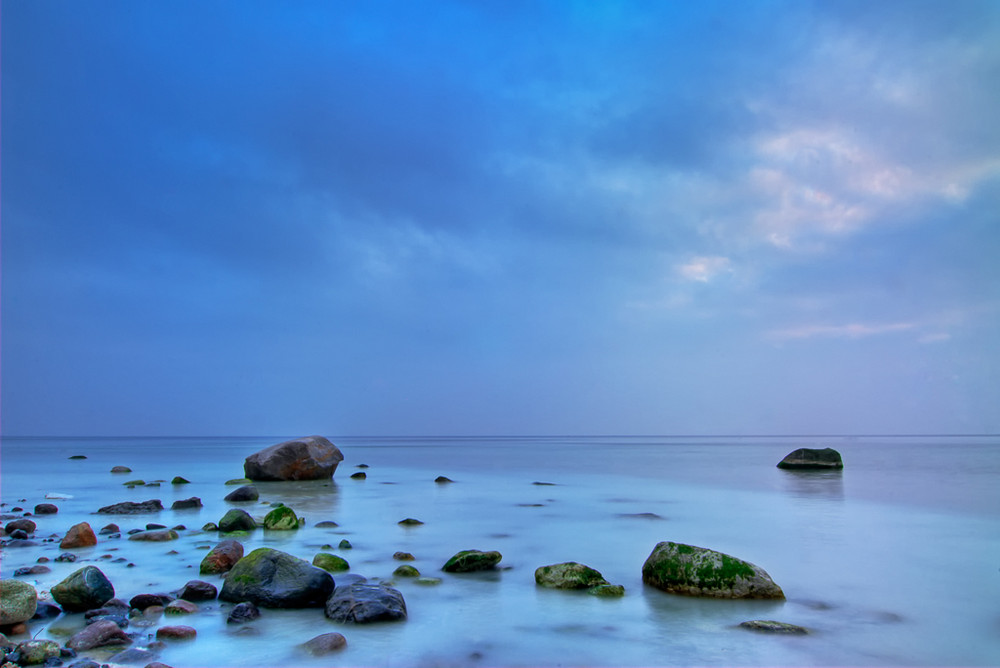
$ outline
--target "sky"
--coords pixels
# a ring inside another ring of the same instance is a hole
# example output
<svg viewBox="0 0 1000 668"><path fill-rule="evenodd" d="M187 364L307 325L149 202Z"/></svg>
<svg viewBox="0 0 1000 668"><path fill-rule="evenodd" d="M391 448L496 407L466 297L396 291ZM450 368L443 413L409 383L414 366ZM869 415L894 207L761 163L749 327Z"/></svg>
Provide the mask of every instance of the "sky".
<svg viewBox="0 0 1000 668"><path fill-rule="evenodd" d="M558 0L273 2L208 0L2 1L0 111L0 431L6 435L859 434L1000 433L1000 2L970 0L609 2Z"/></svg>

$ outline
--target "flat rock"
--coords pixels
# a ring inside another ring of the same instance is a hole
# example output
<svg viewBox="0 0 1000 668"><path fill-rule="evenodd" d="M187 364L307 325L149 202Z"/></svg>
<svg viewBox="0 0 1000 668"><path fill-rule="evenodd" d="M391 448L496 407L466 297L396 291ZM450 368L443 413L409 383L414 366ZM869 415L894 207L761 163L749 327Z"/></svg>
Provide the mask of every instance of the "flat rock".
<svg viewBox="0 0 1000 668"><path fill-rule="evenodd" d="M738 627L760 632L770 633L789 634L808 634L809 632L807 628L787 623L770 620L752 620L743 622Z"/></svg>
<svg viewBox="0 0 1000 668"><path fill-rule="evenodd" d="M695 596L738 599L742 598L785 599L783 591L762 568L734 557L705 548L671 542L660 542L654 549L642 567L642 578L645 583L669 593Z"/></svg>
<svg viewBox="0 0 1000 668"><path fill-rule="evenodd" d="M152 530L143 531L130 535L128 539L131 541L158 542L163 542L176 540L180 537L177 531L170 529Z"/></svg>
<svg viewBox="0 0 1000 668"><path fill-rule="evenodd" d="M321 436L310 436L273 445L247 457L244 464L244 470L246 477L252 480L304 480L327 479L333 476L339 463L343 460L343 455L339 449L327 439Z"/></svg>
<svg viewBox="0 0 1000 668"><path fill-rule="evenodd" d="M132 469L126 466L118 465L113 467L110 471L112 473L131 473Z"/></svg>
<svg viewBox="0 0 1000 668"><path fill-rule="evenodd" d="M97 647L112 645L126 645L131 644L132 640L116 622L108 620L97 620L72 636L66 643L67 647L79 652Z"/></svg>
<svg viewBox="0 0 1000 668"><path fill-rule="evenodd" d="M817 449L805 448L800 448L789 454L777 464L777 468L799 470L821 470L842 469L844 465L840 453L832 448Z"/></svg>
<svg viewBox="0 0 1000 668"><path fill-rule="evenodd" d="M157 512L163 510L162 502L156 498L141 502L122 502L100 508L97 512L100 514L141 514Z"/></svg>
<svg viewBox="0 0 1000 668"><path fill-rule="evenodd" d="M569 589L588 589L595 586L608 584L600 572L585 565L575 562L562 563L539 567L535 572L535 580L537 585L548 588Z"/></svg>
<svg viewBox="0 0 1000 668"><path fill-rule="evenodd" d="M200 497L191 497L187 499L176 500L172 504L170 509L174 510L193 509L202 507L202 503Z"/></svg>
<svg viewBox="0 0 1000 668"><path fill-rule="evenodd" d="M500 552L494 551L464 550L457 553L446 562L442 568L446 572L457 573L470 572L494 569L501 560L502 556Z"/></svg>
<svg viewBox="0 0 1000 668"><path fill-rule="evenodd" d="M158 629L156 633L156 639L161 640L167 639L174 640L184 640L196 638L197 633L196 629L190 626L182 625L172 625L170 626L164 626Z"/></svg>
<svg viewBox="0 0 1000 668"><path fill-rule="evenodd" d="M336 622L355 623L360 624L383 621L392 621L405 620L407 616L405 601L401 592L391 587L380 584L352 584L336 588L325 605L325 616Z"/></svg>

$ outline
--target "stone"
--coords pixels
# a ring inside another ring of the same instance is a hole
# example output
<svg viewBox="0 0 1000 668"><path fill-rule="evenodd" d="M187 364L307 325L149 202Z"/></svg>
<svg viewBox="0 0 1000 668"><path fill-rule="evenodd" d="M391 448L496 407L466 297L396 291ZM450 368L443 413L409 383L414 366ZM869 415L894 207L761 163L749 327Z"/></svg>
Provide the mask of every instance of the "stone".
<svg viewBox="0 0 1000 668"><path fill-rule="evenodd" d="M110 524L104 526L99 532L100 535L107 535L111 534L120 533L121 529L118 525L113 523L108 523Z"/></svg>
<svg viewBox="0 0 1000 668"><path fill-rule="evenodd" d="M397 577L411 577L415 578L420 577L420 571L413 566L408 564L404 564L399 566L394 570L393 575Z"/></svg>
<svg viewBox="0 0 1000 668"><path fill-rule="evenodd" d="M346 647L347 643L346 639L341 633L332 632L317 636L302 644L302 646L305 651L314 656L319 656L340 650Z"/></svg>
<svg viewBox="0 0 1000 668"><path fill-rule="evenodd" d="M334 587L334 580L327 572L289 554L270 548L265 547L256 549L238 561L226 577L219 596L220 600L235 602L251 601L260 607L283 608L322 607Z"/></svg>
<svg viewBox="0 0 1000 668"><path fill-rule="evenodd" d="M9 535L12 539L19 540L24 540L28 539L28 533L23 530L19 529L15 529L10 532Z"/></svg>
<svg viewBox="0 0 1000 668"><path fill-rule="evenodd" d="M76 454L78 455L73 455L68 457L68 459L73 460L84 460L88 458L84 455L82 455Z"/></svg>
<svg viewBox="0 0 1000 668"><path fill-rule="evenodd" d="M54 560L55 562L64 563L74 563L77 559L77 555L68 552L58 555Z"/></svg>
<svg viewBox="0 0 1000 668"><path fill-rule="evenodd" d="M163 509L161 501L157 499L152 499L141 502L122 502L103 507L98 510L98 514L124 514L128 515L135 514L143 514L157 512Z"/></svg>
<svg viewBox="0 0 1000 668"><path fill-rule="evenodd" d="M328 520L318 522L315 526L318 528L335 528L339 526L336 522Z"/></svg>
<svg viewBox="0 0 1000 668"><path fill-rule="evenodd" d="M62 612L61 608L54 604L47 601L39 601L37 605L35 613L32 618L34 620L44 620L53 618L59 616Z"/></svg>
<svg viewBox="0 0 1000 668"><path fill-rule="evenodd" d="M34 508L34 513L37 515L43 515L54 514L58 513L58 508L56 505L47 503L37 504Z"/></svg>
<svg viewBox="0 0 1000 668"><path fill-rule="evenodd" d="M173 510L179 510L199 508L203 505L199 497L191 497L187 499L176 500L172 503L171 508Z"/></svg>
<svg viewBox="0 0 1000 668"><path fill-rule="evenodd" d="M415 559L414 555L408 552L397 551L393 555L393 559L401 561L411 561Z"/></svg>
<svg viewBox="0 0 1000 668"><path fill-rule="evenodd" d="M770 620L753 620L740 623L738 627L754 631L769 633L792 634L808 634L809 630L803 627L787 623Z"/></svg>
<svg viewBox="0 0 1000 668"><path fill-rule="evenodd" d="M298 529L299 525L299 521L293 509L286 506L279 506L268 512L263 521L263 528L266 530L291 530Z"/></svg>
<svg viewBox="0 0 1000 668"><path fill-rule="evenodd" d="M342 539L338 545L338 549L353 549L353 546L350 541L346 539Z"/></svg>
<svg viewBox="0 0 1000 668"><path fill-rule="evenodd" d="M404 526L419 526L424 524L424 522L420 520L413 518L407 518L398 522L399 525Z"/></svg>
<svg viewBox="0 0 1000 668"><path fill-rule="evenodd" d="M155 659L156 655L151 651L135 648L130 648L111 656L106 660L112 664L141 664L145 666Z"/></svg>
<svg viewBox="0 0 1000 668"><path fill-rule="evenodd" d="M440 578L428 577L420 577L413 581L417 584L425 586L432 586L441 584L442 580Z"/></svg>
<svg viewBox="0 0 1000 668"><path fill-rule="evenodd" d="M60 656L61 649L59 643L51 640L39 640L33 639L21 642L17 646L16 651L20 657L19 663L21 666L38 665L45 663L49 659L56 658Z"/></svg>
<svg viewBox="0 0 1000 668"><path fill-rule="evenodd" d="M310 436L304 438L283 442L264 449L247 457L244 464L244 472L247 478L257 481L268 480L311 480L332 478L339 463L344 459L339 449L323 436Z"/></svg>
<svg viewBox="0 0 1000 668"><path fill-rule="evenodd" d="M69 665L68 668L101 668L101 664L97 662L90 659L82 659Z"/></svg>
<svg viewBox="0 0 1000 668"><path fill-rule="evenodd" d="M114 588L111 582L101 570L94 566L86 566L78 570L50 589L54 600L67 612L80 612L100 607L114 596Z"/></svg>
<svg viewBox="0 0 1000 668"><path fill-rule="evenodd" d="M242 502L257 501L259 498L259 492L255 486L251 485L245 485L234 490L225 496L223 500L230 502Z"/></svg>
<svg viewBox="0 0 1000 668"><path fill-rule="evenodd" d="M139 610L145 610L154 606L164 606L175 599L171 596L163 593L143 593L132 597L129 602L130 607Z"/></svg>
<svg viewBox="0 0 1000 668"><path fill-rule="evenodd" d="M178 598L193 602L214 600L217 596L218 592L217 588L212 584L208 582L197 580L193 580L186 583L177 593Z"/></svg>
<svg viewBox="0 0 1000 668"><path fill-rule="evenodd" d="M7 534L11 534L17 530L21 530L28 534L33 534L36 528L36 523L29 519L22 518L13 520L7 523L4 530L5 530Z"/></svg>
<svg viewBox="0 0 1000 668"><path fill-rule="evenodd" d="M654 549L642 567L642 578L645 583L666 592L684 595L721 598L784 599L784 593L765 571L758 566L731 556L705 548L671 542L660 542Z"/></svg>
<svg viewBox="0 0 1000 668"><path fill-rule="evenodd" d="M146 481L138 479L127 481L121 484L125 486L133 487L138 486L146 486Z"/></svg>
<svg viewBox="0 0 1000 668"><path fill-rule="evenodd" d="M623 585L605 584L601 584L588 589L588 594L600 597L606 597L610 598L617 597L621 597L625 595L625 589Z"/></svg>
<svg viewBox="0 0 1000 668"><path fill-rule="evenodd" d="M132 469L126 466L119 465L114 467L109 471L112 473L131 473Z"/></svg>
<svg viewBox="0 0 1000 668"><path fill-rule="evenodd" d="M93 546L97 544L97 537L88 522L83 522L72 526L60 543L60 549L69 549Z"/></svg>
<svg viewBox="0 0 1000 668"><path fill-rule="evenodd" d="M253 518L245 511L241 509L231 509L219 520L218 525L220 531L225 532L253 530L257 525Z"/></svg>
<svg viewBox="0 0 1000 668"><path fill-rule="evenodd" d="M176 485L185 484L189 484L190 481L180 476L176 476L171 480L171 484Z"/></svg>
<svg viewBox="0 0 1000 668"><path fill-rule="evenodd" d="M351 584L336 588L325 605L325 616L336 622L365 624L373 622L405 620L407 616L405 601L400 591L382 584Z"/></svg>
<svg viewBox="0 0 1000 668"><path fill-rule="evenodd" d="M66 642L66 646L78 652L98 647L110 645L126 645L131 644L132 640L116 622L108 620L99 620L94 622L75 634Z"/></svg>
<svg viewBox="0 0 1000 668"><path fill-rule="evenodd" d="M176 599L168 603L164 608L164 614L171 615L183 615L198 613L199 608L196 604L186 600L180 599Z"/></svg>
<svg viewBox="0 0 1000 668"><path fill-rule="evenodd" d="M32 566L19 568L14 571L14 576L23 576L38 575L51 572L51 568L41 564L37 564Z"/></svg>
<svg viewBox="0 0 1000 668"><path fill-rule="evenodd" d="M356 480L366 480L367 475L364 471L360 471L354 473L350 475L350 478Z"/></svg>
<svg viewBox="0 0 1000 668"><path fill-rule="evenodd" d="M249 478L236 478L234 479L227 480L224 484L228 486L231 485L244 485L248 484L252 482Z"/></svg>
<svg viewBox="0 0 1000 668"><path fill-rule="evenodd" d="M475 550L465 550L457 553L446 562L442 568L444 572L459 573L494 569L503 557L499 551L490 551L486 552Z"/></svg>
<svg viewBox="0 0 1000 668"><path fill-rule="evenodd" d="M588 589L595 586L608 584L600 572L585 565L575 562L567 562L539 567L535 572L535 580L537 585L548 588L567 589Z"/></svg>
<svg viewBox="0 0 1000 668"><path fill-rule="evenodd" d="M163 529L161 530L148 530L133 534L129 536L129 541L160 542L176 540L180 537L177 531L170 529Z"/></svg>
<svg viewBox="0 0 1000 668"><path fill-rule="evenodd" d="M348 562L340 556L328 553L317 553L311 562L315 566L329 572L340 572L349 570L350 566Z"/></svg>
<svg viewBox="0 0 1000 668"><path fill-rule="evenodd" d="M0 583L0 626L6 626L26 621L32 618L37 608L37 592L31 584L13 579L2 579Z"/></svg>
<svg viewBox="0 0 1000 668"><path fill-rule="evenodd" d="M441 484L445 484L454 482L453 480L445 476L439 476L433 481L436 483Z"/></svg>
<svg viewBox="0 0 1000 668"><path fill-rule="evenodd" d="M776 466L781 469L804 470L827 470L842 469L844 465L840 453L832 448L817 449L805 448L800 448L787 455Z"/></svg>
<svg viewBox="0 0 1000 668"><path fill-rule="evenodd" d="M195 638L198 632L193 627L184 625L174 625L170 626L164 626L158 629L155 636L159 640L186 640Z"/></svg>
<svg viewBox="0 0 1000 668"><path fill-rule="evenodd" d="M239 624L258 619L261 615L260 611L254 603L247 601L235 605L230 612L227 618L227 624Z"/></svg>
<svg viewBox="0 0 1000 668"><path fill-rule="evenodd" d="M202 526L201 530L207 532L215 532L219 530L218 525L213 522L207 522Z"/></svg>
<svg viewBox="0 0 1000 668"><path fill-rule="evenodd" d="M220 542L211 549L202 560L199 570L202 575L218 574L228 572L244 555L244 546L236 540L227 539Z"/></svg>

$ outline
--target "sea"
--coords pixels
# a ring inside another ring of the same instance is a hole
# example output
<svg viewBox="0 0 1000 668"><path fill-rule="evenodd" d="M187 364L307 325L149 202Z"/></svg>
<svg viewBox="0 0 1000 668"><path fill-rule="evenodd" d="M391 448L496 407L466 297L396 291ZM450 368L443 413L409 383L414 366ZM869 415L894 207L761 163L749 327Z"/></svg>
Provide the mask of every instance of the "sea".
<svg viewBox="0 0 1000 668"><path fill-rule="evenodd" d="M392 584L405 595L406 621L356 625L333 623L319 609L270 610L244 628L227 625L228 602L208 601L193 615L132 627L136 647L147 647L159 625L184 624L198 629L195 640L168 642L156 659L175 668L255 666L1000 666L1000 436L698 436L340 437L328 435L345 456L331 481L257 483L261 500L240 506L261 517L274 502L292 507L306 522L298 531L256 531L242 540L247 551L267 545L309 561L319 552L335 552L350 562L350 573ZM197 578L222 586L221 576L199 576L198 564L220 535L202 528L228 511L226 480L242 477L245 457L287 436L219 438L3 438L0 444L0 498L7 517L47 500L60 508L56 515L37 516L36 547L3 548L0 577L48 556L50 573L24 577L46 598L51 587L84 565L98 565L125 601L139 593L172 591ZM641 565L661 540L711 548L764 568L787 595L781 602L702 599L664 593L642 583ZM59 540L72 525L86 520L96 530L113 521L125 532L150 522L185 527L171 543L147 543L100 536L98 546L74 550L76 563L55 562ZM533 580L536 567L569 561L586 564L626 590L620 599L541 588ZM842 472L803 472L778 469L775 464L797 447L836 448L845 460ZM504 555L497 571L454 575L440 571L447 558L464 549L497 550ZM31 627L31 635L63 641L85 624L81 614L65 614ZM94 514L102 505L159 498L166 509L153 515L111 516ZM321 658L306 654L300 644L329 631L345 635L347 648ZM741 621L778 620L809 629L803 636L746 631ZM398 551L410 552L421 575L441 580L431 585L393 576ZM170 511L171 502L195 496L203 502L199 509ZM111 474L115 465L129 466L130 474ZM405 518L420 519L421 526L400 526ZM87 653L104 661L111 651ZM137 478L153 485L124 486ZM191 483L169 484L178 475Z"/></svg>

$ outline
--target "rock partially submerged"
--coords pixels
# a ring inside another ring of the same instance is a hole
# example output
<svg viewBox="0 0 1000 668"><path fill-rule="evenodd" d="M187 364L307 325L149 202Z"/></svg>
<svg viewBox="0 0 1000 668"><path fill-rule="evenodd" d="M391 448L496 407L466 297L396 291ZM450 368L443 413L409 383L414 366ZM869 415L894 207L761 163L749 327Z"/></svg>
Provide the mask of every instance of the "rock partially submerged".
<svg viewBox="0 0 1000 668"><path fill-rule="evenodd" d="M66 612L81 612L100 607L106 602L112 599L115 593L113 585L103 572L95 566L86 566L78 570L56 585L51 588L52 597Z"/></svg>
<svg viewBox="0 0 1000 668"><path fill-rule="evenodd" d="M254 481L327 479L332 477L338 465L343 459L343 455L339 449L323 436L310 436L304 438L283 442L264 449L247 457L244 464L244 471L247 478Z"/></svg>
<svg viewBox="0 0 1000 668"><path fill-rule="evenodd" d="M279 608L323 607L334 587L334 580L327 572L289 554L270 548L258 548L239 560L226 577L218 599L237 603L249 600L260 607Z"/></svg>
<svg viewBox="0 0 1000 668"><path fill-rule="evenodd" d="M407 616L405 601L401 592L387 585L358 583L337 587L325 605L325 616L336 622L357 623L361 624L382 621L390 621L405 620Z"/></svg>
<svg viewBox="0 0 1000 668"><path fill-rule="evenodd" d="M585 565L575 562L562 563L539 567L535 572L535 580L537 585L548 588L567 589L588 589L595 586L609 584L600 572Z"/></svg>
<svg viewBox="0 0 1000 668"><path fill-rule="evenodd" d="M66 643L67 647L76 651L82 651L109 645L127 645L132 643L132 639L122 630L118 624L112 621L102 619L94 622L72 636Z"/></svg>
<svg viewBox="0 0 1000 668"><path fill-rule="evenodd" d="M163 510L162 502L156 498L141 502L131 502L127 501L103 507L96 512L99 514L141 514L157 512Z"/></svg>
<svg viewBox="0 0 1000 668"><path fill-rule="evenodd" d="M457 573L470 572L494 569L501 560L502 556L500 552L494 551L464 550L456 554L446 562L442 568L446 572Z"/></svg>
<svg viewBox="0 0 1000 668"><path fill-rule="evenodd" d="M777 464L777 468L796 470L829 470L842 469L844 465L840 453L832 448L815 449L807 448L800 448L787 455L782 461Z"/></svg>
<svg viewBox="0 0 1000 668"><path fill-rule="evenodd" d="M721 598L785 599L783 591L762 568L731 556L705 548L671 542L660 542L654 549L642 567L642 578L645 583L667 592L684 595Z"/></svg>
<svg viewBox="0 0 1000 668"><path fill-rule="evenodd" d="M220 542L211 549L202 560L200 567L200 574L219 574L227 572L244 556L244 546L236 540L228 539Z"/></svg>
<svg viewBox="0 0 1000 668"><path fill-rule="evenodd" d="M759 632L785 634L797 634L801 635L809 633L808 629L792 624L771 620L752 620L743 622L738 625L741 628Z"/></svg>

